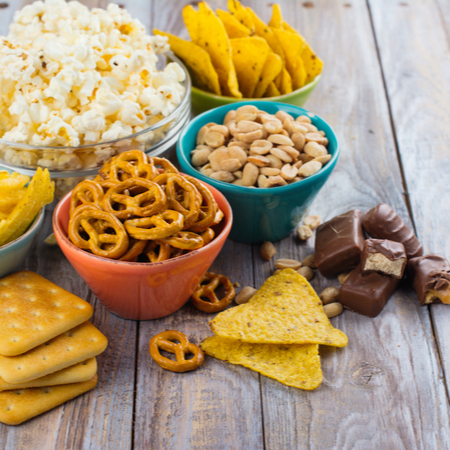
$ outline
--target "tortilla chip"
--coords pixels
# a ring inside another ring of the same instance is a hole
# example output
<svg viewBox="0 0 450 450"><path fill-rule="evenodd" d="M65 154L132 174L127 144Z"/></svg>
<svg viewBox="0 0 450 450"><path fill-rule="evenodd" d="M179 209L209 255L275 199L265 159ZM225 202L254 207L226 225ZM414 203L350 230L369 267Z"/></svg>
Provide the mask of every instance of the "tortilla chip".
<svg viewBox="0 0 450 450"><path fill-rule="evenodd" d="M241 365L274 379L283 384L306 390L313 390L321 384L322 378L318 345L291 345L251 344L213 336L207 338L202 342L201 347L206 354L231 363Z"/></svg>
<svg viewBox="0 0 450 450"><path fill-rule="evenodd" d="M249 37L251 34L250 30L244 25L236 19L233 15L226 11L221 10L217 9L216 12L223 24L230 39L235 38Z"/></svg>
<svg viewBox="0 0 450 450"><path fill-rule="evenodd" d="M199 24L198 15L197 11L190 5L188 5L183 8L182 12L183 20L191 38L192 42L196 43L198 39L198 28Z"/></svg>
<svg viewBox="0 0 450 450"><path fill-rule="evenodd" d="M304 40L299 34L295 34L281 29L273 28L273 30L283 49L285 55L286 61L286 67L291 77L294 77L297 60L301 54L304 48Z"/></svg>
<svg viewBox="0 0 450 450"><path fill-rule="evenodd" d="M292 79L289 73L285 67L275 80L275 83L278 89L282 95L290 93L293 91L292 84Z"/></svg>
<svg viewBox="0 0 450 450"><path fill-rule="evenodd" d="M266 60L270 52L270 48L264 39L257 37L246 37L248 38L231 39L233 63L235 68L239 84L239 89L245 98L251 98L254 92Z"/></svg>
<svg viewBox="0 0 450 450"><path fill-rule="evenodd" d="M272 16L268 24L271 28L274 28L281 29L283 24L283 19L281 11L281 8L279 4L274 4L272 7Z"/></svg>
<svg viewBox="0 0 450 450"><path fill-rule="evenodd" d="M230 42L223 24L219 18L214 13L207 3L202 2L199 4L198 21L198 39L194 42L201 47L210 55L212 63L218 75L221 89L222 95L241 98L242 94L239 90L236 74L232 59L232 54Z"/></svg>
<svg viewBox="0 0 450 450"><path fill-rule="evenodd" d="M228 8L230 12L236 19L239 22L250 30L251 35L254 35L255 29L251 16L243 5L239 1L235 0L228 0Z"/></svg>
<svg viewBox="0 0 450 450"><path fill-rule="evenodd" d="M323 309L321 301L306 279L292 269L285 269L268 278L262 286L248 303L229 309L218 314L210 323L212 331L218 336L250 343L271 344L320 344L341 347L347 346L348 338L342 331L333 328Z"/></svg>
<svg viewBox="0 0 450 450"><path fill-rule="evenodd" d="M213 67L209 54L199 46L191 42L187 41L165 32L155 29L153 34L158 35L167 36L169 40L169 44L173 52L182 59L192 72L195 86L206 91L219 95L221 94L218 76Z"/></svg>
<svg viewBox="0 0 450 450"><path fill-rule="evenodd" d="M263 96L263 97L267 98L268 97L276 97L281 95L280 91L279 91L274 82L269 83L269 84L267 89Z"/></svg>
<svg viewBox="0 0 450 450"><path fill-rule="evenodd" d="M278 75L281 71L283 67L283 63L281 58L276 54L272 52L268 54L253 95L254 98L261 98L266 91L269 85Z"/></svg>
<svg viewBox="0 0 450 450"><path fill-rule="evenodd" d="M305 85L306 77L306 72L304 66L303 61L301 56L298 56L296 61L295 66L292 77L292 86L293 90L299 89Z"/></svg>

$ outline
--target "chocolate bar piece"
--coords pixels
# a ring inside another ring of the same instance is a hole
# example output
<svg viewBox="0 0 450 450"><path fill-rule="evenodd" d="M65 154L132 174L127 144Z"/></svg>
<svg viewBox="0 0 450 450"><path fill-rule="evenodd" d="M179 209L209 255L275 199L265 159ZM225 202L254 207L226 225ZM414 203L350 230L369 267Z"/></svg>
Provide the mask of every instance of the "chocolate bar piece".
<svg viewBox="0 0 450 450"><path fill-rule="evenodd" d="M367 273L370 272L376 272L402 279L407 262L407 260L405 249L402 243L388 240L372 239L366 239L361 258L362 270Z"/></svg>
<svg viewBox="0 0 450 450"><path fill-rule="evenodd" d="M341 287L339 295L339 302L347 309L369 317L375 317L380 313L400 283L400 279L374 272L368 273L364 273L360 264L350 275L346 281Z"/></svg>
<svg viewBox="0 0 450 450"><path fill-rule="evenodd" d="M435 254L432 254L411 259L408 263L408 275L412 281L412 285L418 296L421 305L433 303L441 303L450 304L450 263L445 257Z"/></svg>
<svg viewBox="0 0 450 450"><path fill-rule="evenodd" d="M362 220L363 227L371 237L378 239L387 239L401 243L404 245L406 253L408 259L423 255L423 249L421 244L413 232L404 222L390 206L384 203L381 203L365 213Z"/></svg>
<svg viewBox="0 0 450 450"><path fill-rule="evenodd" d="M318 269L323 276L330 277L359 264L365 240L364 234L361 223L362 213L360 210L351 210L332 219L324 223L317 228L315 246L315 262Z"/></svg>

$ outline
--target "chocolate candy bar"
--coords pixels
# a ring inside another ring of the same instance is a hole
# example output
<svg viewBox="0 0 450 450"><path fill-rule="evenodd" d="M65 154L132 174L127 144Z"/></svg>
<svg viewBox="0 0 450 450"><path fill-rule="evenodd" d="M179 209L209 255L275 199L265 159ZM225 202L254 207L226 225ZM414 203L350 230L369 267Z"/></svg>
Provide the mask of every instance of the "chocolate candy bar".
<svg viewBox="0 0 450 450"><path fill-rule="evenodd" d="M433 303L441 303L450 304L450 264L448 260L442 256L434 254L428 255L411 259L408 263L408 275L412 281L412 285L418 296L421 305Z"/></svg>
<svg viewBox="0 0 450 450"><path fill-rule="evenodd" d="M362 270L367 273L370 272L376 272L402 279L407 262L407 259L405 249L402 243L388 240L372 239L366 239L361 258Z"/></svg>
<svg viewBox="0 0 450 450"><path fill-rule="evenodd" d="M369 317L375 317L380 313L389 299L395 291L400 283L400 279L380 274L376 272L364 273L360 264L350 275L346 281L341 287L339 295L339 302L347 309Z"/></svg>
<svg viewBox="0 0 450 450"><path fill-rule="evenodd" d="M330 277L359 264L362 250L363 250L365 237L361 224L362 212L359 210L351 210L332 219L324 223L317 228L315 246L315 262L318 269L323 276Z"/></svg>
<svg viewBox="0 0 450 450"><path fill-rule="evenodd" d="M378 239L388 239L393 241L400 242L404 245L408 259L423 255L423 249L421 244L413 232L404 222L390 206L384 203L381 203L365 213L362 220L363 227L371 237Z"/></svg>

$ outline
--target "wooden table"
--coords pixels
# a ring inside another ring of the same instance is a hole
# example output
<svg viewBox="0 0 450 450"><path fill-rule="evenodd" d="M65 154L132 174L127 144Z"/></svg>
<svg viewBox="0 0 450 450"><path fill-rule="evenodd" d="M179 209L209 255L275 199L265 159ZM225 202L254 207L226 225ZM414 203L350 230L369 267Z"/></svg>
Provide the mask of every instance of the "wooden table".
<svg viewBox="0 0 450 450"><path fill-rule="evenodd" d="M245 368L209 358L198 371L179 375L162 370L149 358L148 343L152 336L166 329L182 330L197 343L211 333L207 323L210 317L188 305L168 318L137 323L111 315L96 299L57 247L47 247L42 240L51 232L50 213L24 268L33 270L92 303L96 311L92 321L109 337L108 350L98 358L100 383L95 390L19 427L0 426L0 449L95 449L177 449L265 449L269 450L314 449L406 449L450 449L449 397L450 351L450 307L442 305L420 307L415 293L404 283L377 318L372 319L346 311L331 322L348 335L349 343L345 349L320 348L324 380L318 390L307 392L285 386ZM391 204L416 231L426 250L450 256L449 224L450 214L450 54L449 50L450 3L445 0L316 0L308 1L280 0L286 20L301 31L325 62L325 74L306 106L329 122L339 137L342 152L336 170L309 210L325 219L354 208L366 210L382 201ZM258 247L228 241L213 267L241 284L259 287L274 270L273 262L262 261ZM188 37L180 16L183 5L198 2L153 0L121 0L122 4L150 30L154 27ZM279 257L302 259L313 251L313 239L302 245L293 235L276 244ZM10 5L0 10L0 34L5 34L14 12L27 2L19 0L5 0ZM271 13L270 3L256 0L244 1L267 21ZM318 276L311 282L317 291L339 282ZM106 1L82 1L90 6L106 7ZM226 0L214 0L210 6L226 9Z"/></svg>

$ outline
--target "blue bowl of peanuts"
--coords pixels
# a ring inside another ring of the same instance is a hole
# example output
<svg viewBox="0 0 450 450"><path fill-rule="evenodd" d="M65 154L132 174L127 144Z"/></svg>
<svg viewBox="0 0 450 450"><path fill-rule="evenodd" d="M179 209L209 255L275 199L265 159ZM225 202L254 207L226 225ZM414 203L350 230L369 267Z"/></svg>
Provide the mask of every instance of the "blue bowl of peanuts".
<svg viewBox="0 0 450 450"><path fill-rule="evenodd" d="M210 184L223 193L231 205L234 217L234 223L229 237L235 241L252 244L283 239L292 232L333 171L339 156L339 147L337 138L331 127L317 115L297 106L267 101L247 101L227 105L208 111L198 116L182 131L177 144L177 154L182 171Z"/></svg>

